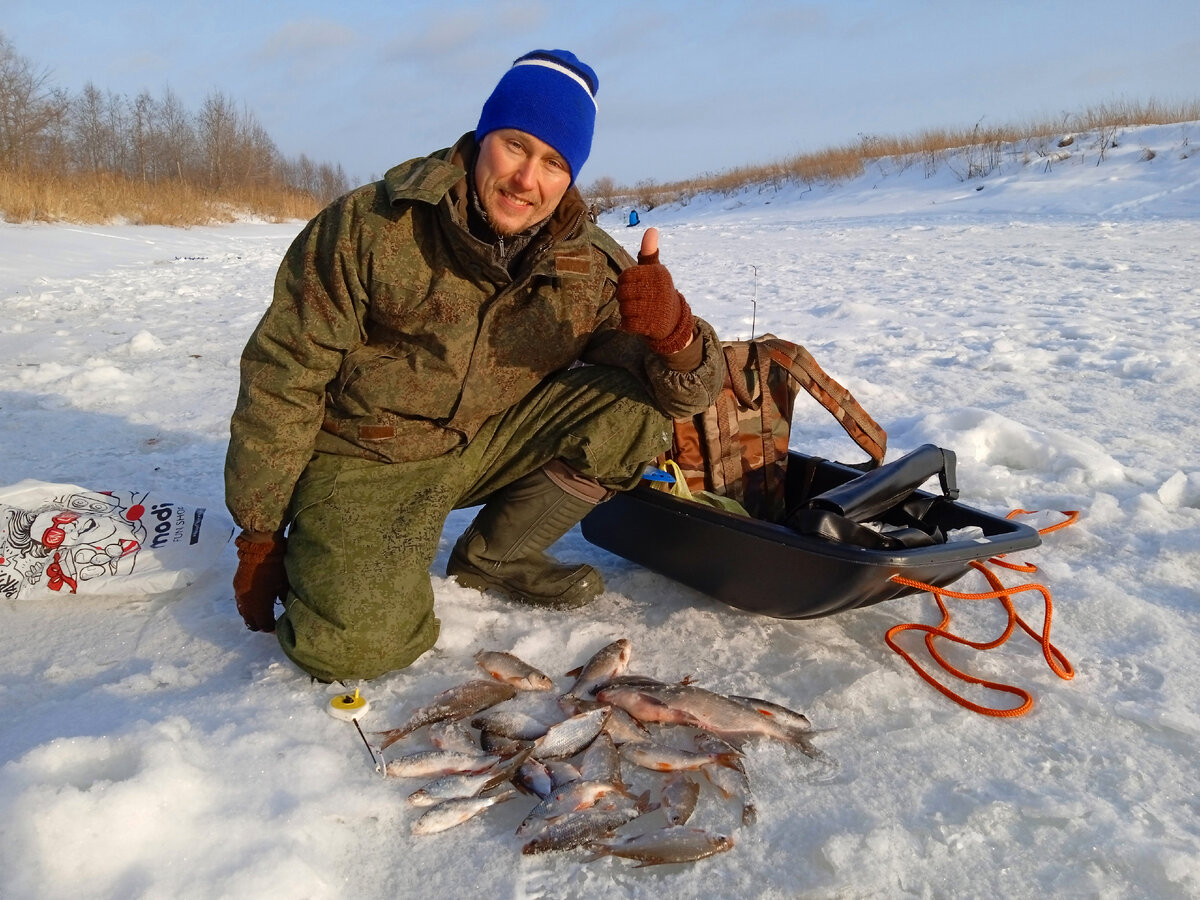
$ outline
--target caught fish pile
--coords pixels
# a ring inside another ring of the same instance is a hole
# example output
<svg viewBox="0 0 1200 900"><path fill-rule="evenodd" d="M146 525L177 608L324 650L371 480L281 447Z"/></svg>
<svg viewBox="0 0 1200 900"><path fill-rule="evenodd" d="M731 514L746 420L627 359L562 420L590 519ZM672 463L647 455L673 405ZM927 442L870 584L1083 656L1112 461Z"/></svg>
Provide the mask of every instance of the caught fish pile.
<svg viewBox="0 0 1200 900"><path fill-rule="evenodd" d="M641 866L694 861L731 849L732 837L688 824L703 795L710 792L740 807L741 824L753 824L757 814L742 754L745 744L756 737L784 741L815 757L808 718L770 700L710 692L685 679L672 684L629 672L631 642L622 638L601 649L581 667L566 674L575 680L569 689L551 700L556 685L550 677L507 651L480 651L474 658L489 677L469 680L438 695L428 704L414 710L400 726L376 733L381 766L387 777L421 780L407 802L424 810L411 826L414 834L435 834L465 822L494 806L524 795L534 804L516 830L525 854L581 848L591 853L587 861L610 855L635 860ZM423 729L431 747L393 756L387 752Z"/></svg>

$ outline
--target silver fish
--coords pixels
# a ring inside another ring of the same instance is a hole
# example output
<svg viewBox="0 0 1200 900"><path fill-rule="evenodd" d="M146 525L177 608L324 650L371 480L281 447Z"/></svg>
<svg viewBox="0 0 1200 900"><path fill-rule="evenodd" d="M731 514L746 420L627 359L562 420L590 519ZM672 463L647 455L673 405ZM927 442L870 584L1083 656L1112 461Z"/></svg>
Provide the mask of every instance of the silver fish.
<svg viewBox="0 0 1200 900"><path fill-rule="evenodd" d="M589 698L594 689L601 683L625 672L631 655L631 642L623 638L609 644L597 652L580 668L567 673L577 678L567 694L582 699Z"/></svg>
<svg viewBox="0 0 1200 900"><path fill-rule="evenodd" d="M602 730L583 753L579 766L580 779L587 781L597 781L611 783L620 783L621 776L620 756L610 735Z"/></svg>
<svg viewBox="0 0 1200 900"><path fill-rule="evenodd" d="M511 685L521 691L551 691L554 686L552 679L544 673L508 652L480 650L474 657L480 667L495 679Z"/></svg>
<svg viewBox="0 0 1200 900"><path fill-rule="evenodd" d="M494 795L459 798L444 801L429 809L412 824L412 834L425 835L441 832L465 822L494 805L512 798L518 793L514 790L510 789Z"/></svg>
<svg viewBox="0 0 1200 900"><path fill-rule="evenodd" d="M518 773L518 784L543 800L552 793L554 786L550 772L545 764L538 760L531 757L526 759L520 767Z"/></svg>
<svg viewBox="0 0 1200 900"><path fill-rule="evenodd" d="M670 772L700 769L702 766L713 763L726 766L737 763L740 759L740 752L725 752L707 753L668 746L654 741L624 743L620 751L622 756L638 766L660 772Z"/></svg>
<svg viewBox="0 0 1200 900"><path fill-rule="evenodd" d="M502 756L512 756L531 746L530 742L513 739L488 731L481 731L480 736L480 745L486 753Z"/></svg>
<svg viewBox="0 0 1200 900"><path fill-rule="evenodd" d="M557 790L573 782L581 780L581 773L577 767L564 759L546 759L545 766L550 776L552 784L552 790Z"/></svg>
<svg viewBox="0 0 1200 900"><path fill-rule="evenodd" d="M805 715L782 705L760 698L732 695L728 695L730 699L734 700L750 707L763 716L773 719L788 728L803 731L811 728L811 723Z"/></svg>
<svg viewBox="0 0 1200 900"><path fill-rule="evenodd" d="M617 675L596 683L588 692L593 696L601 689L608 687L667 687L670 683L646 675L626 673ZM685 678L675 684L691 684L691 678Z"/></svg>
<svg viewBox="0 0 1200 900"><path fill-rule="evenodd" d="M517 829L516 834L522 836L537 832L555 819L572 812L592 807L603 797L618 792L618 788L613 785L600 782L586 782L580 781L566 786L554 792L531 810Z"/></svg>
<svg viewBox="0 0 1200 900"><path fill-rule="evenodd" d="M430 807L447 800L473 797L483 793L496 776L491 770L476 774L453 774L440 777L409 795L406 801L411 805L419 807Z"/></svg>
<svg viewBox="0 0 1200 900"><path fill-rule="evenodd" d="M472 731L459 720L447 720L431 724L428 730L428 738L435 748L445 750L454 750L467 753L479 750L478 740Z"/></svg>
<svg viewBox="0 0 1200 900"><path fill-rule="evenodd" d="M646 727L635 719L628 711L620 707L611 707L611 714L604 727L604 731L613 739L614 743L619 744L631 741L647 740L651 739L650 733Z"/></svg>
<svg viewBox="0 0 1200 900"><path fill-rule="evenodd" d="M588 845L601 838L610 835L618 828L642 814L642 810L634 805L610 808L588 808L564 815L550 823L521 849L523 854L532 854L549 851L558 851Z"/></svg>
<svg viewBox="0 0 1200 900"><path fill-rule="evenodd" d="M700 791L700 784L685 775L676 775L667 780L663 787L661 804L670 825L683 825L690 818L698 803ZM714 764L714 768L720 767Z"/></svg>
<svg viewBox="0 0 1200 900"><path fill-rule="evenodd" d="M610 713L607 705L572 717L553 726L540 738L535 742L534 756L541 759L563 758L572 756L581 751L593 741L602 729Z"/></svg>
<svg viewBox="0 0 1200 900"><path fill-rule="evenodd" d="M588 861L609 855L638 860L638 867L695 861L731 849L734 843L731 837L708 832L703 829L678 826L669 826L656 831L593 843L592 848L596 853Z"/></svg>
<svg viewBox="0 0 1200 900"><path fill-rule="evenodd" d="M408 801L411 805L425 807L447 800L474 796L485 793L513 778L519 769L527 760L530 750L526 749L523 753L502 762L483 772L475 774L448 774L436 779L408 796Z"/></svg>
<svg viewBox="0 0 1200 900"><path fill-rule="evenodd" d="M517 710L501 709L491 709L471 719L471 725L480 730L513 740L532 741L544 735L548 729L547 725L530 715Z"/></svg>
<svg viewBox="0 0 1200 900"><path fill-rule="evenodd" d="M711 731L725 738L744 739L760 736L781 740L806 748L809 737L803 732L762 714L740 702L693 685L670 685L658 688L615 687L602 689L597 696L598 700L623 708L640 721L667 724L684 724Z"/></svg>
<svg viewBox="0 0 1200 900"><path fill-rule="evenodd" d="M385 768L386 774L393 777L434 777L452 774L477 774L488 770L501 761L502 757L479 753L463 753L458 751L430 750L410 754L387 761Z"/></svg>
<svg viewBox="0 0 1200 900"><path fill-rule="evenodd" d="M442 721L463 719L516 695L516 689L510 685L495 681L478 679L469 681L438 694L429 705L414 710L407 721L399 727L376 733L386 738L379 748L384 749L423 726Z"/></svg>

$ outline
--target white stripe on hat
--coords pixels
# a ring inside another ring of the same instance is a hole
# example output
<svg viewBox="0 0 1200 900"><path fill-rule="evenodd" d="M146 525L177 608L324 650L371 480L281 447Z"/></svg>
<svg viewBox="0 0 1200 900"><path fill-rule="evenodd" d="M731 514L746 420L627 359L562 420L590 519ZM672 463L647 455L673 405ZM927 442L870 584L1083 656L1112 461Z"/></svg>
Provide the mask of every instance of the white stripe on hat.
<svg viewBox="0 0 1200 900"><path fill-rule="evenodd" d="M519 60L513 64L513 68L525 65L536 65L546 67L565 75L572 79L582 87L587 95L596 107L596 100L587 81L572 69L550 60L536 58Z"/></svg>

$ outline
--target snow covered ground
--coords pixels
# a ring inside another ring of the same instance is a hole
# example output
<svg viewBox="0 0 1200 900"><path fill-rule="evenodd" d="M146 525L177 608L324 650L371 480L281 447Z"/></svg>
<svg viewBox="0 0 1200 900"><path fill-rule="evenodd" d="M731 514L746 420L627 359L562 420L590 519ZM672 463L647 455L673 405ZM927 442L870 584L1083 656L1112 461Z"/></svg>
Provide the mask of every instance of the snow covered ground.
<svg viewBox="0 0 1200 900"><path fill-rule="evenodd" d="M956 450L964 501L988 511L1081 509L1082 520L1026 554L1056 598L1052 638L1079 673L1060 681L1023 634L993 653L951 652L971 672L1031 689L1037 705L1027 717L999 721L968 712L929 688L882 640L894 623L938 620L929 594L819 620L783 621L742 614L593 547L574 530L555 551L600 566L610 590L588 610L570 613L533 612L459 587L440 575L451 543L473 513L452 515L433 577L443 632L438 647L410 669L359 686L372 703L363 728L386 729L439 691L478 674L471 656L481 648L510 649L568 685L563 673L618 636L632 640L634 670L783 702L808 713L833 772L782 743L751 744L746 761L759 804L758 823L742 827L733 806L706 793L698 823L734 835L733 851L690 865L637 869L615 858L585 863L580 852L524 857L513 831L530 806L515 800L440 836L411 836L410 783L378 777L354 728L325 714L337 688L315 685L283 659L273 638L246 631L231 602L232 544L200 582L174 595L0 602L0 896L33 897L539 897L1200 896L1200 782L1193 756L1200 734L1200 466L1200 340L1200 123L1124 131L1100 161L1095 136L1079 135L1067 160L1007 155L1000 170L979 181L888 164L839 189L756 191L640 213L662 232L662 256L694 308L728 338L766 331L804 343L890 432L890 457L929 441ZM268 302L275 266L299 224L188 228L0 225L0 486L30 477L103 489L173 490L221 506L222 462L241 346ZM858 452L823 410L801 398L792 446L854 461ZM997 636L1003 620L995 603L956 603L955 626L976 640ZM632 250L642 230L623 228L625 209L602 222ZM1040 622L1041 599L1029 592L1017 599L1026 618ZM972 699L1003 706L1012 698L975 690Z"/></svg>

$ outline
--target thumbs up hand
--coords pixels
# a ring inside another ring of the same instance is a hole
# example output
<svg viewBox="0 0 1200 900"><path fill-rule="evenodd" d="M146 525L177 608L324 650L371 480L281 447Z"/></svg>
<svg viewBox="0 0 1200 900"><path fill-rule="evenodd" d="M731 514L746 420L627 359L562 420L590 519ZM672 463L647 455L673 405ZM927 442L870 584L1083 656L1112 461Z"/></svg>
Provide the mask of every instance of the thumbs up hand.
<svg viewBox="0 0 1200 900"><path fill-rule="evenodd" d="M620 272L617 288L617 295L622 321L621 330L645 336L652 351L661 355L668 355L682 350L691 343L694 331L694 319L689 306L681 294L675 289L671 275L665 266L658 262L658 229L650 228L644 233L637 265Z"/></svg>

